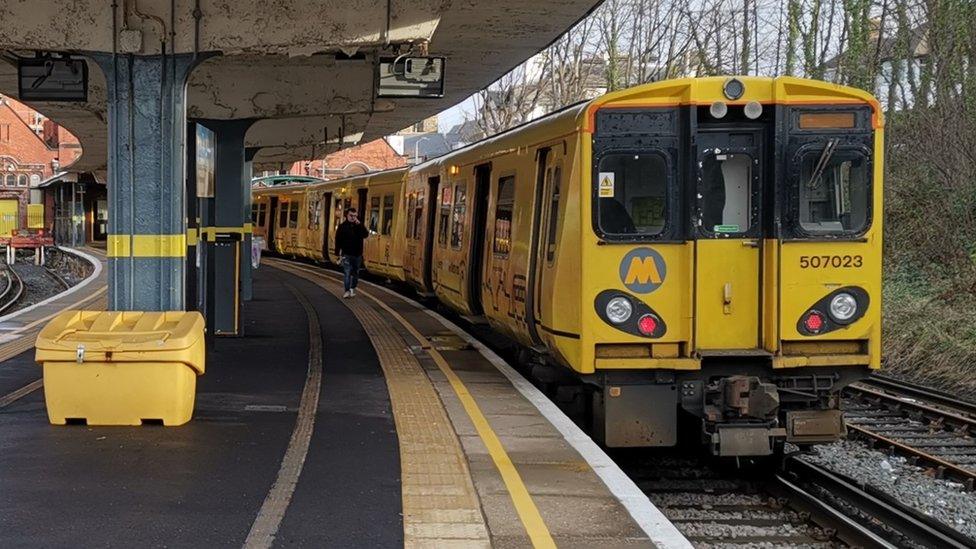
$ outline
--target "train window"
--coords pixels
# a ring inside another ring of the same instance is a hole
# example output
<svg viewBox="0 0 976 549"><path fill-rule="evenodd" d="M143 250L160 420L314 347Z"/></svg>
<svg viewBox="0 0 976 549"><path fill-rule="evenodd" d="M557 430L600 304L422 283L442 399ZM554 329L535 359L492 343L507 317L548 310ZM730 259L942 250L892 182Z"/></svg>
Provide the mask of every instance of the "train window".
<svg viewBox="0 0 976 549"><path fill-rule="evenodd" d="M321 199L317 197L309 199L307 212L308 218L308 228L314 230L318 229L321 210L320 205Z"/></svg>
<svg viewBox="0 0 976 549"><path fill-rule="evenodd" d="M295 203L290 203L289 213L288 218L288 228L295 229L298 227L299 213L300 206L297 202Z"/></svg>
<svg viewBox="0 0 976 549"><path fill-rule="evenodd" d="M822 151L811 151L802 156L799 175L799 222L802 230L814 234L836 234L861 232L867 227L870 198L870 175L868 158L862 152L851 150L835 150L835 140L830 140Z"/></svg>
<svg viewBox="0 0 976 549"><path fill-rule="evenodd" d="M597 180L599 205L597 218L599 228L603 233L613 235L658 235L665 229L668 176L667 162L661 153L612 153L601 156Z"/></svg>
<svg viewBox="0 0 976 549"><path fill-rule="evenodd" d="M463 231L466 209L466 189L464 184L458 184L455 188L453 216L452 215L451 247L460 249L463 237Z"/></svg>
<svg viewBox="0 0 976 549"><path fill-rule="evenodd" d="M283 228L287 227L288 211L290 203L286 202L282 202L279 206L279 227Z"/></svg>
<svg viewBox="0 0 976 549"><path fill-rule="evenodd" d="M557 237L557 227L559 207L561 178L561 166L557 165L550 172L551 181L550 188L551 188L546 253L547 261L550 262L554 261Z"/></svg>
<svg viewBox="0 0 976 549"><path fill-rule="evenodd" d="M441 247L445 247L447 242L448 228L450 219L451 203L451 192L452 190L448 185L441 190L440 217L438 227L438 243Z"/></svg>
<svg viewBox="0 0 976 549"><path fill-rule="evenodd" d="M376 196L370 198L369 222L368 225L370 232L375 233L378 231L380 218L380 197Z"/></svg>
<svg viewBox="0 0 976 549"><path fill-rule="evenodd" d="M498 182L494 229L493 252L498 255L507 256L511 250L512 230L513 209L515 193L515 176L507 176L499 178Z"/></svg>
<svg viewBox="0 0 976 549"><path fill-rule="evenodd" d="M394 195L388 194L383 197L382 235L390 235L392 231L394 207Z"/></svg>
<svg viewBox="0 0 976 549"><path fill-rule="evenodd" d="M264 226L266 203L256 203L252 205L252 225L262 227Z"/></svg>
<svg viewBox="0 0 976 549"><path fill-rule="evenodd" d="M407 197L407 203L406 207L407 215L407 237L412 239L414 232L414 226L415 220L413 214L414 205L416 200L416 197L414 193L410 193Z"/></svg>
<svg viewBox="0 0 976 549"><path fill-rule="evenodd" d="M731 153L727 154L708 154L701 161L701 176L702 186L700 195L701 223L704 230L716 233L740 233L748 231L752 224L752 159L748 154Z"/></svg>
<svg viewBox="0 0 976 549"><path fill-rule="evenodd" d="M266 203L260 203L258 210L258 216L257 225L261 226L261 227L265 226L267 216L268 204Z"/></svg>
<svg viewBox="0 0 976 549"><path fill-rule="evenodd" d="M336 198L333 212L334 220L334 228L336 228L340 225L343 220L342 199L340 198Z"/></svg>
<svg viewBox="0 0 976 549"><path fill-rule="evenodd" d="M416 200L413 212L414 220L414 229L413 238L419 240L421 236L421 228L423 225L423 218L425 194L423 190L419 190L416 194Z"/></svg>

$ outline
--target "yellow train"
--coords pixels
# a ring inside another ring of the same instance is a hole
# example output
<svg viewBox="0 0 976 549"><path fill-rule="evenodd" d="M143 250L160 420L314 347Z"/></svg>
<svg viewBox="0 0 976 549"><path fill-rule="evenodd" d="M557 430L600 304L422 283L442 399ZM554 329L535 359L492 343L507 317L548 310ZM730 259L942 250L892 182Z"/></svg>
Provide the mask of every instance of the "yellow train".
<svg viewBox="0 0 976 549"><path fill-rule="evenodd" d="M356 207L372 233L365 250L366 269L430 294L463 316L480 318L522 346L551 381L567 373L587 391L596 437L608 446L674 446L685 418L700 428L702 439L719 456L757 456L773 454L785 441L806 444L832 441L844 434L838 395L840 388L880 367L883 119L877 100L860 90L805 79L744 77L670 80L616 92L568 108L418 166L313 185L255 190L254 228L277 253L334 262L332 236L345 208Z"/></svg>

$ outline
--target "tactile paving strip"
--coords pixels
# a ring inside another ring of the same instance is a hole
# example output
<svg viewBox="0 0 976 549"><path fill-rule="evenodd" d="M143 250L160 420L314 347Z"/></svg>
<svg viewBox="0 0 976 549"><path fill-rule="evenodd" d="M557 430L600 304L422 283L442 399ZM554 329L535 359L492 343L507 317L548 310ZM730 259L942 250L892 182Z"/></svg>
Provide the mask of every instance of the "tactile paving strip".
<svg viewBox="0 0 976 549"><path fill-rule="evenodd" d="M384 371L390 395L400 445L404 534L405 545L411 547L442 547L447 544L469 547L490 545L489 535L463 450L437 393L418 361L410 352L406 342L376 310L365 301L357 299L343 299L368 334ZM281 265L282 269L308 280L339 297L342 289L337 283Z"/></svg>

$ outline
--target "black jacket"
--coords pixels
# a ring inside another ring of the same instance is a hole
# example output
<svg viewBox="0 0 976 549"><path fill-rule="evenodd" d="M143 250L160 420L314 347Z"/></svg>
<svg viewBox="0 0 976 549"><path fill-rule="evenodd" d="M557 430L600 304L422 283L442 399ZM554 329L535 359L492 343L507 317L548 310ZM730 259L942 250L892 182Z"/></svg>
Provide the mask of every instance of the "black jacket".
<svg viewBox="0 0 976 549"><path fill-rule="evenodd" d="M338 226L335 237L335 251L336 255L355 256L363 256L363 240L368 237L369 233L368 229L361 223L353 223L348 221L344 221Z"/></svg>

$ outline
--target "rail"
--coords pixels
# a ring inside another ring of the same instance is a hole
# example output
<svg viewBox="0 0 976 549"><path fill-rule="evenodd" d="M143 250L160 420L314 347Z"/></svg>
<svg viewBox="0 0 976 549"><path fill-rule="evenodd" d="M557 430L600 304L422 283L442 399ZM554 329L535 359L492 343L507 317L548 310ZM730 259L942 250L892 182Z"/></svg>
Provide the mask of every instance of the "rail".
<svg viewBox="0 0 976 549"><path fill-rule="evenodd" d="M0 315L7 312L19 301L23 294L24 290L24 285L22 280L18 274L8 265L3 272L3 275L7 281L6 287L0 295Z"/></svg>
<svg viewBox="0 0 976 549"><path fill-rule="evenodd" d="M976 468L966 460L976 454L976 443L970 435L976 432L976 406L926 387L890 379L873 377L845 388L845 395L864 406L860 408L849 407L847 422L849 432L880 446L907 457L914 464L931 468L941 478L948 478L961 483L971 490L976 488ZM880 391L871 386L885 387Z"/></svg>
<svg viewBox="0 0 976 549"><path fill-rule="evenodd" d="M861 384L892 391L902 395L922 400L937 406L941 406L953 409L971 416L976 417L976 403L961 399L951 394L928 387L899 380L886 376L875 374L859 382Z"/></svg>
<svg viewBox="0 0 976 549"><path fill-rule="evenodd" d="M902 537L906 541L925 547L956 548L972 548L976 542L953 528L904 505L889 495L867 484L861 483L798 458L788 458L784 465L784 472L779 476L782 482L821 490L833 497L839 498L850 507L890 531Z"/></svg>

